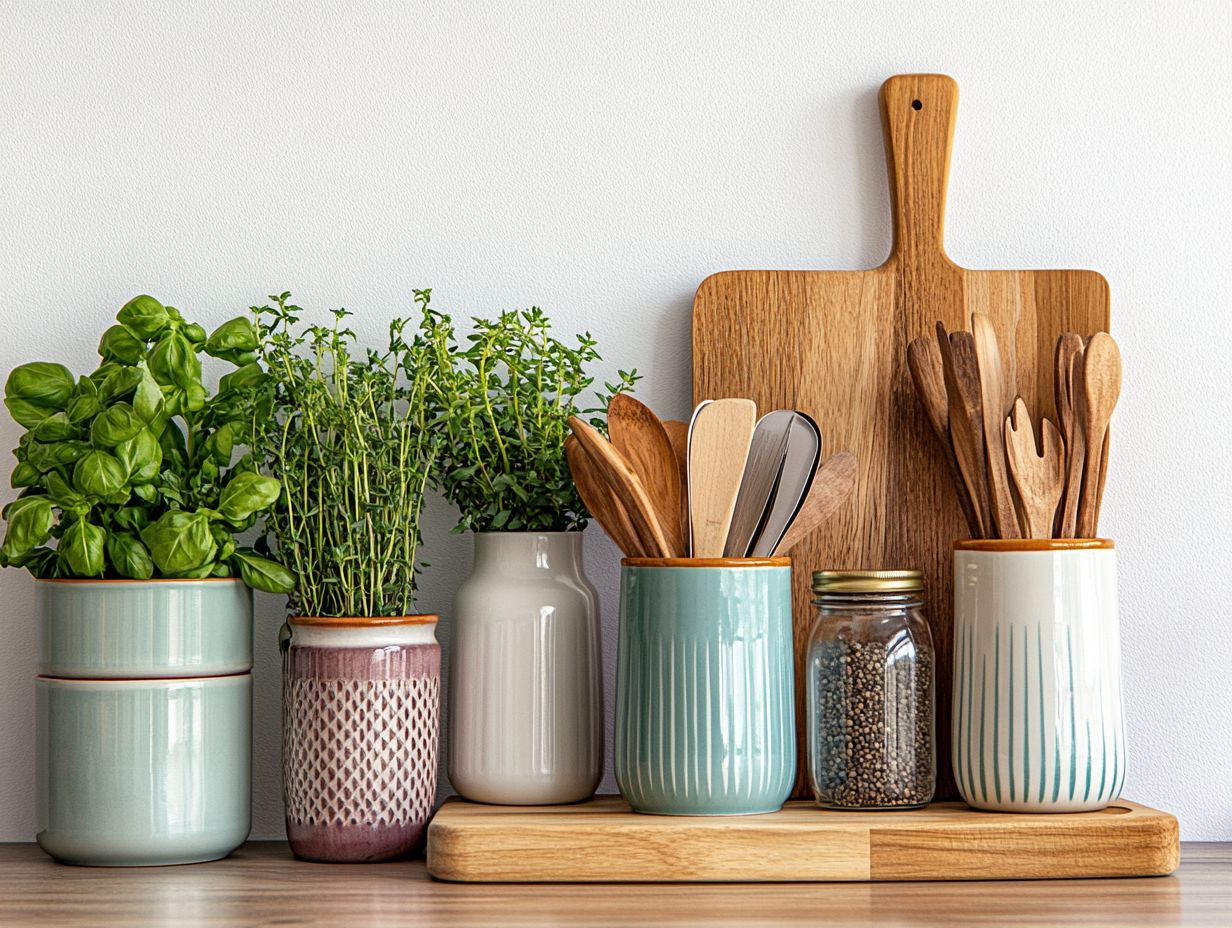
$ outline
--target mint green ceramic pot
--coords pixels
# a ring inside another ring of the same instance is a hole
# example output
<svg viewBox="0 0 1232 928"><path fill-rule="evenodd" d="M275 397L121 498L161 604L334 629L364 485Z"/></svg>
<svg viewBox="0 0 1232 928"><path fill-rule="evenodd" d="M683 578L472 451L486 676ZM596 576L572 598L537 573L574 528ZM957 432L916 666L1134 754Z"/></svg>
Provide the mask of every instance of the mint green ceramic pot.
<svg viewBox="0 0 1232 928"><path fill-rule="evenodd" d="M622 561L621 620L618 651L615 773L621 793L638 812L683 815L736 815L775 812L789 796L795 779L796 750L794 716L790 559L629 559Z"/></svg>
<svg viewBox="0 0 1232 928"><path fill-rule="evenodd" d="M190 863L224 857L246 840L250 825L252 609L250 592L238 579L167 581L39 581L42 633L41 673L37 686L38 844L59 861L76 864L126 866Z"/></svg>

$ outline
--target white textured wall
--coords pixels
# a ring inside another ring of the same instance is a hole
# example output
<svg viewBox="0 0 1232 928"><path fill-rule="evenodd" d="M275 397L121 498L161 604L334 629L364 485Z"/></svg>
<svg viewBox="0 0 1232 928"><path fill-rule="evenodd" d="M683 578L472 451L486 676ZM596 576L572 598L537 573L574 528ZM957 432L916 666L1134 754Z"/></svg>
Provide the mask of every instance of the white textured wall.
<svg viewBox="0 0 1232 928"><path fill-rule="evenodd" d="M948 209L949 253L967 267L1093 267L1112 283L1114 324L1128 370L1115 436L1104 529L1119 542L1130 766L1126 795L1178 813L1186 839L1232 839L1229 636L1232 596L1228 491L1229 350L1227 272L1232 263L1232 3L1210 2L850 3L303 4L0 2L0 375L23 361L52 356L81 371L93 364L96 338L126 297L148 291L210 326L283 288L319 311L345 304L375 339L390 315L410 309L411 288L433 286L439 306L463 315L537 303L551 312L563 333L590 328L604 352L603 374L635 364L647 377L641 392L663 416L685 416L689 399L689 311L695 286L711 271L735 268L858 268L879 264L889 248L888 212L876 88L891 73L932 70L953 74L962 88ZM32 581L22 572L0 575L0 841L33 836L35 619ZM276 635L281 601L259 597L255 838L279 837ZM422 608L444 612L470 563L469 547L438 503L432 510ZM614 659L616 550L593 529L586 554L602 599L609 687ZM12 447L19 429L4 415L0 446Z"/></svg>

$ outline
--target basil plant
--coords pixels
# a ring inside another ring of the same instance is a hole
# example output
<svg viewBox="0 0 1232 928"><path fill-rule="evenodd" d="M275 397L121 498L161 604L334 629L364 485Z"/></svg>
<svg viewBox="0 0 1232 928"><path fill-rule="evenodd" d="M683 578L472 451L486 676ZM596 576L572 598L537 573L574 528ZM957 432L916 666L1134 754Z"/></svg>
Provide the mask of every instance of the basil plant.
<svg viewBox="0 0 1232 928"><path fill-rule="evenodd" d="M291 572L253 548L238 545L235 536L250 529L279 496L280 481L260 474L254 458L237 447L251 427L246 414L250 394L266 376L258 361L258 332L250 319L241 316L224 323L211 334L150 296L141 295L126 303L99 342L100 366L91 375L75 378L63 364L39 361L14 368L5 385L5 406L25 431L15 452L18 463L11 478L21 495L2 510L8 526L0 552L0 565L24 567L39 578L195 578L240 576L247 585L270 592L289 592L295 584ZM202 382L202 353L233 365L212 396Z"/></svg>

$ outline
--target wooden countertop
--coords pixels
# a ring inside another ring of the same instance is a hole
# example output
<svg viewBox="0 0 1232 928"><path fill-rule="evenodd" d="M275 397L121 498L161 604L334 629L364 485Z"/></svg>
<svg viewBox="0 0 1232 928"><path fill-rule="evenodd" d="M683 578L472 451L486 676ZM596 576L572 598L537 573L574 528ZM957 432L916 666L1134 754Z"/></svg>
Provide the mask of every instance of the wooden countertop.
<svg viewBox="0 0 1232 928"><path fill-rule="evenodd" d="M995 925L1066 926L1228 926L1232 917L1232 844L1183 844L1181 868L1172 876L1139 879L961 883L484 885L440 883L427 876L422 861L361 865L319 865L294 861L284 843L249 843L229 859L209 864L145 869L99 869L56 865L33 844L0 845L0 924L39 926L165 926L296 925L359 928L363 926L716 925L754 924L991 926Z"/></svg>

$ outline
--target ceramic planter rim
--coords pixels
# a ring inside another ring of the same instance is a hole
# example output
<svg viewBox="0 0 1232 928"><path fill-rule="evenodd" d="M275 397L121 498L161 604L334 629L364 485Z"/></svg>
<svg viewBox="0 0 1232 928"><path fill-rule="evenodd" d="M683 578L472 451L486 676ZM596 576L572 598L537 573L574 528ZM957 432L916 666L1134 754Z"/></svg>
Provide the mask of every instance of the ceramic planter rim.
<svg viewBox="0 0 1232 928"><path fill-rule="evenodd" d="M133 578L34 578L36 583L43 584L89 584L93 585L114 584L134 584L174 583L183 584L216 583L231 583L244 584L240 577L209 577L207 578L151 578L142 580Z"/></svg>
<svg viewBox="0 0 1232 928"><path fill-rule="evenodd" d="M340 616L289 616L287 621L290 625L308 628L361 628L427 625L439 623L439 614L411 614L399 616L376 616L368 617Z"/></svg>
<svg viewBox="0 0 1232 928"><path fill-rule="evenodd" d="M228 681L241 681L251 678L251 671L233 673L167 677L155 677L91 678L85 677L73 678L42 674L36 676L36 682L75 687L88 687L96 685L119 688L143 686L147 687L183 683L199 683L221 685Z"/></svg>
<svg viewBox="0 0 1232 928"><path fill-rule="evenodd" d="M746 558L731 558L723 557L701 558L669 557L626 557L621 560L622 567L643 568L671 568L712 569L735 568L743 569L756 568L772 568L791 567L792 563L790 557Z"/></svg>
<svg viewBox="0 0 1232 928"><path fill-rule="evenodd" d="M1063 552L1105 550L1111 550L1116 547L1112 540L1103 538L1041 538L1037 539L971 539L955 541L953 548L955 552L993 552L1014 553L1037 552Z"/></svg>

